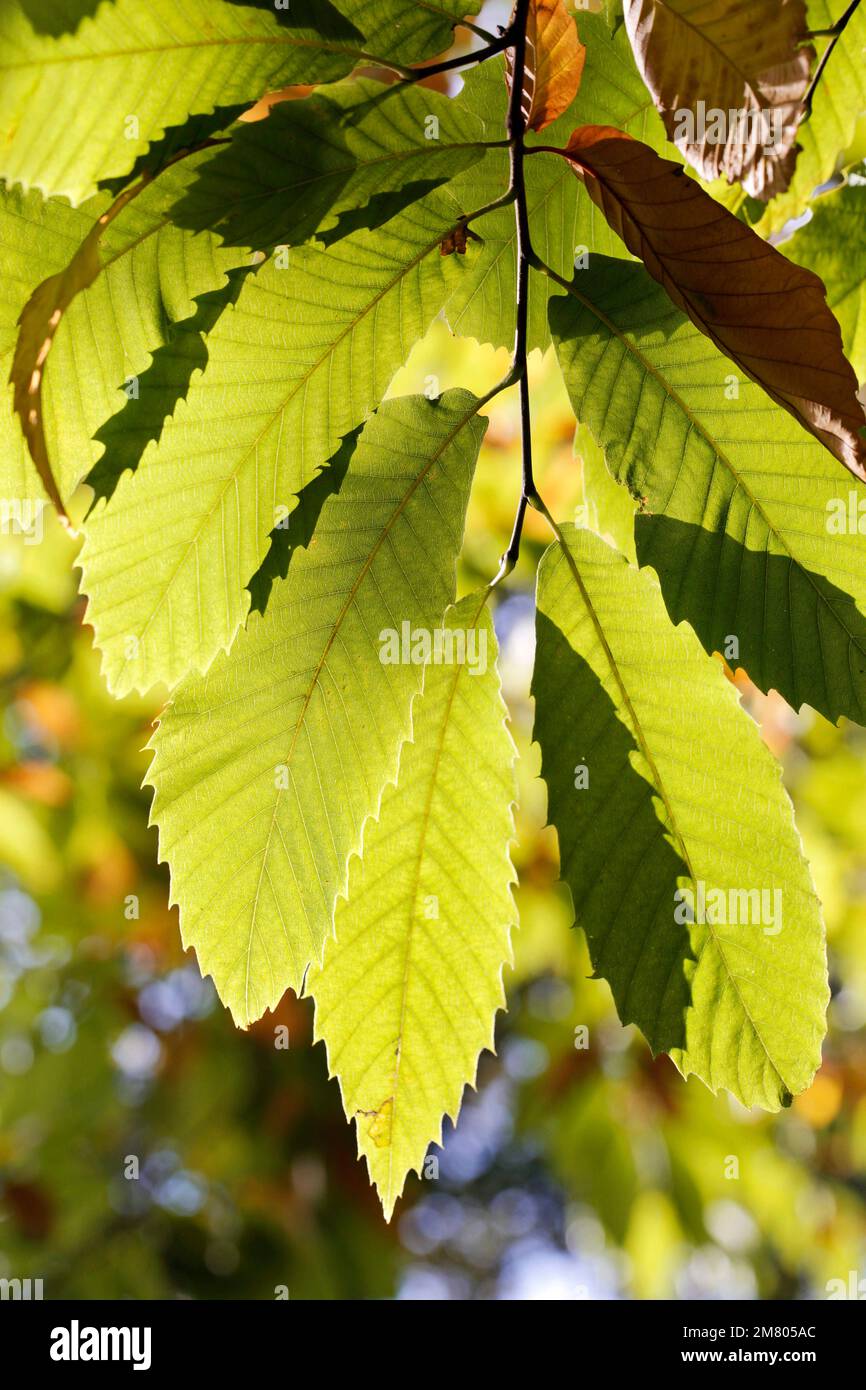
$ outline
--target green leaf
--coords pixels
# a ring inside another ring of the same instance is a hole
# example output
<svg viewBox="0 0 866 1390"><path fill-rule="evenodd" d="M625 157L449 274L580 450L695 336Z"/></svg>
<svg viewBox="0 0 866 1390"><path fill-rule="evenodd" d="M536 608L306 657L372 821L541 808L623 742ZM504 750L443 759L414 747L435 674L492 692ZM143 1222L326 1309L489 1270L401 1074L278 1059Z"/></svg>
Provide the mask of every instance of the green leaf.
<svg viewBox="0 0 866 1390"><path fill-rule="evenodd" d="M220 150L172 211L177 224L195 230L211 228L229 245L269 249L279 244L295 247L315 235L330 243L345 234L346 223L376 227L427 192L476 163L486 151L484 142L468 139L460 102L420 87L397 88L362 78L327 88L304 99L278 103L265 120L239 125L230 144Z"/></svg>
<svg viewBox="0 0 866 1390"><path fill-rule="evenodd" d="M794 177L787 191L773 199L758 229L765 237L781 230L788 221L801 215L818 188L829 180L836 171L843 153L852 142L859 116L866 108L866 10L861 6L855 13L835 46L815 93L811 116L799 127L798 138L800 148ZM829 28L843 12L842 0L808 0L808 17L810 30ZM816 39L815 48L821 54L829 39Z"/></svg>
<svg viewBox="0 0 866 1390"><path fill-rule="evenodd" d="M579 95L568 111L540 135L530 135L527 144L564 145L576 125L588 120L617 126L663 151L667 143L663 124L637 71L624 27L612 38L603 15L578 14L577 33L586 46L586 60ZM526 161L525 172L533 248L545 263L567 279L572 275L577 251L584 247L618 257L628 253L588 197L556 157L539 155ZM475 221L472 228L483 240L475 276L461 283L449 304L446 315L455 333L499 346L512 346L516 288L514 207L508 206ZM466 75L463 99L467 137L498 140L504 127L507 95L503 60L491 60ZM467 174L455 178L448 191L466 214L502 195L508 184L508 155L494 150ZM547 301L555 290L544 277L533 275L530 286L530 347L546 348L550 341L547 317Z"/></svg>
<svg viewBox="0 0 866 1390"><path fill-rule="evenodd" d="M451 45L454 25L466 17L476 14L481 7L481 0L370 0L333 0L335 8L364 34L366 51L405 64L410 64L442 52Z"/></svg>
<svg viewBox="0 0 866 1390"><path fill-rule="evenodd" d="M130 171L115 177L102 179L99 184L100 190L108 189L116 196L132 181L146 172L154 177L180 155L210 140L229 138L223 135L249 107L246 103L228 106L218 107L212 111L191 116L179 125L169 127L160 138L151 142L148 147L136 160Z"/></svg>
<svg viewBox="0 0 866 1390"><path fill-rule="evenodd" d="M623 7L623 0L602 0L602 12L611 31L615 33L624 24Z"/></svg>
<svg viewBox="0 0 866 1390"><path fill-rule="evenodd" d="M48 454L43 413L43 381L50 351L63 316L75 298L91 286L103 269L102 242L107 229L146 185L140 181L123 192L99 218L66 267L42 281L35 289L22 310L18 321L19 331L10 372L10 382L13 387L13 408L20 421L22 430L41 482L50 500L62 518L68 520Z"/></svg>
<svg viewBox="0 0 866 1390"><path fill-rule="evenodd" d="M253 267L242 267L229 272L225 285L197 297L195 313L181 324L168 340L154 352L150 365L138 378L135 393L128 395L122 409L106 421L94 435L94 440L103 445L104 452L85 480L94 492L93 502L110 500L123 473L134 471L149 443L159 440L165 423L179 402L185 398L195 373L205 371L209 358L208 337L227 308L236 303L245 279Z"/></svg>
<svg viewBox="0 0 866 1390"><path fill-rule="evenodd" d="M278 17L271 6L251 7L205 0L107 0L73 32L55 36L38 32L22 0L3 0L0 25L0 177L80 202L95 192L97 181L128 174L136 160L167 128L219 106L253 102L266 92L291 84L333 81L374 56L406 64L449 46L453 24L469 7L448 0L416 6L404 0L342 0L338 8L325 0Z"/></svg>
<svg viewBox="0 0 866 1390"><path fill-rule="evenodd" d="M784 247L785 254L792 260L814 271L826 285L828 302L841 326L845 351L861 383L866 379L866 251L862 234L866 219L866 183L850 183L814 201L812 219Z"/></svg>
<svg viewBox="0 0 866 1390"><path fill-rule="evenodd" d="M21 7L37 32L57 36L66 32L74 32L84 18L92 16L103 0L54 0L50 7L46 6L42 0L21 0Z"/></svg>
<svg viewBox="0 0 866 1390"><path fill-rule="evenodd" d="M338 893L344 890L349 856L359 850L365 819L377 812L383 787L396 776L399 748L411 730L411 702L421 685L422 666L382 664L379 633L388 628L437 626L453 594L469 489L483 432L475 396L449 391L435 404L417 396L385 402L360 436L340 490L324 501L312 545L293 552L286 579L277 581L264 617L257 615L205 678L187 680L177 689L153 739L154 758L147 779L156 790L152 816L160 831L160 855L172 868L172 899L179 904L184 944L195 948L203 972L212 975L221 998L242 1027L276 1004L287 987L299 990L308 963L320 961Z"/></svg>
<svg viewBox="0 0 866 1390"><path fill-rule="evenodd" d="M501 971L511 961L510 932L516 924L509 845L514 835L515 748L507 728L495 658L495 636L482 591L464 599L448 612L441 629L464 643L467 661L425 666L423 690L412 707L412 741L402 747L397 784L386 787L377 819L365 827L362 857L351 861L347 896L338 900L334 937L327 942L323 967L310 972L305 990L315 998L315 1038L326 1041L330 1073L339 1077L347 1119L356 1121L358 1144L389 1220L409 1170L420 1171L429 1143L441 1143L442 1117L457 1118L464 1086L474 1084L480 1050L493 1047L494 1016L505 1004Z"/></svg>
<svg viewBox="0 0 866 1390"><path fill-rule="evenodd" d="M551 302L551 327L573 408L604 449L610 470L647 509L636 519L635 536L639 563L656 568L672 620L690 622L708 651L724 652L733 667L742 666L762 690L776 689L797 709L804 701L834 720L841 714L863 721L866 712L866 536L836 527L833 517L857 487L827 452L747 378L738 378L731 363L674 306L641 266L592 256L589 269L576 274L571 294Z"/></svg>
<svg viewBox="0 0 866 1390"><path fill-rule="evenodd" d="M617 482L608 468L603 451L585 425L579 424L575 433L574 452L580 463L583 492L582 513L576 520L606 539L610 540L631 563L637 563L634 540L635 502L626 487Z"/></svg>
<svg viewBox="0 0 866 1390"><path fill-rule="evenodd" d="M822 919L778 767L715 660L708 659L687 627L671 627L654 577L636 570L592 532L566 527L541 562L538 579L535 737L540 745L551 818L559 834L562 875L572 894L577 920L585 930L595 973L609 980L621 1021L638 1023L654 1051L667 1050L684 1075L696 1074L714 1091L724 1086L745 1104L776 1110L809 1084L820 1062L828 993Z"/></svg>
<svg viewBox="0 0 866 1390"><path fill-rule="evenodd" d="M178 680L187 672L205 670L220 649L227 649L250 608L246 587L264 558L272 529L294 509L297 495L334 453L341 437L360 424L380 400L392 376L443 305L455 278L468 272L472 257L441 257L438 242L452 224L450 206L433 195L378 232L359 232L326 252L314 246L280 254L245 282L236 305L223 313L207 339L208 365L166 423L158 444L149 444L134 472L121 477L107 506L100 501L86 519L82 585L108 685L116 695ZM177 369L184 377L189 353L178 349Z"/></svg>
<svg viewBox="0 0 866 1390"><path fill-rule="evenodd" d="M310 481L298 495L298 505L289 517L280 520L269 536L269 547L264 559L248 585L251 601L251 612L265 613L275 581L286 577L291 558L296 548L308 546L312 540L324 502L340 489L363 426L359 426L344 437L337 452L325 468Z"/></svg>
<svg viewBox="0 0 866 1390"><path fill-rule="evenodd" d="M171 324L194 313L196 296L225 284L226 271L246 258L244 253L222 248L210 233L195 237L170 225L166 210L180 194L198 163L213 156L207 150L172 168L144 190L104 232L101 242L102 274L73 301L60 322L42 389L48 455L64 501L100 454L91 436L127 400L120 387L146 370L152 352L165 343ZM78 210L60 201L44 201L39 193L0 188L0 380L9 378L18 331L16 322L35 285L67 268L113 200L102 192ZM0 493L7 497L34 498L45 496L13 413L11 390L0 408Z"/></svg>

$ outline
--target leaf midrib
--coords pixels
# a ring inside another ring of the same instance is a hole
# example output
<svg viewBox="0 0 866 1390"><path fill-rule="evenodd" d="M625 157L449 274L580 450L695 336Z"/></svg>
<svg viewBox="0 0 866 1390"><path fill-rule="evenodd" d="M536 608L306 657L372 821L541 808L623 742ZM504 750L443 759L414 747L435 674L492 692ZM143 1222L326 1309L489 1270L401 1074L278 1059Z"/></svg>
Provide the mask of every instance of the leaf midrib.
<svg viewBox="0 0 866 1390"><path fill-rule="evenodd" d="M110 49L95 53L75 53L30 59L15 63L0 63L0 74L26 70L34 68L39 69L74 63L93 63L166 53L179 55L187 51L209 48L225 48L242 45L272 47L305 48L355 57L361 62L377 66L391 66L390 60L379 58L353 46L320 39L300 39L281 35L272 37L246 35L233 38L223 37L185 41L181 43L164 43L134 48Z"/></svg>

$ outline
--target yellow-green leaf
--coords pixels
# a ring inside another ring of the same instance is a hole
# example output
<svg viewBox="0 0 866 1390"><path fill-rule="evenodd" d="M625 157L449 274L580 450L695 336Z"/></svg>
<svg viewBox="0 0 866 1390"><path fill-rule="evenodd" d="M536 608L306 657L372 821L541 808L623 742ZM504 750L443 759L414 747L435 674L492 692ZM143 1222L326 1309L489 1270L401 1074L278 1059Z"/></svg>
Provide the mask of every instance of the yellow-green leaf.
<svg viewBox="0 0 866 1390"><path fill-rule="evenodd" d="M410 732L411 703L423 680L421 665L382 663L379 634L404 623L426 628L437 625L453 596L470 484L483 432L476 396L451 390L434 403L418 396L386 401L356 440L338 490L324 500L311 542L293 549L286 578L276 580L264 615L254 614L228 654L218 659L207 676L180 684L155 733L149 782L155 789L153 817L160 830L160 854L171 866L173 899L180 907L182 936L242 1027L276 1004L287 988L299 989L309 962L319 962L352 851L358 851L365 819L377 811L383 787L396 776L399 748Z"/></svg>
<svg viewBox="0 0 866 1390"><path fill-rule="evenodd" d="M340 899L322 968L310 972L306 988L316 1001L315 1037L326 1042L331 1073L339 1077L347 1118L355 1120L359 1147L389 1219L410 1170L420 1171L430 1142L440 1142L443 1116L456 1119L465 1085L474 1083L480 1050L493 1047L494 1016L504 1005L502 967L511 961L510 932L516 924L509 845L514 833L515 747L507 729L497 670L494 627L485 607L486 593L474 593L449 610L441 629L443 661L425 666L423 691L412 705L412 741L403 745L397 782L385 790L378 818L365 827L362 857L351 860L347 896Z"/></svg>
<svg viewBox="0 0 866 1390"><path fill-rule="evenodd" d="M559 835L562 876L570 889L578 922L586 932L595 973L609 981L622 1022L637 1022L655 1051L667 1051L685 1076L695 1073L712 1089L727 1088L744 1104L776 1110L809 1085L820 1062L829 994L822 917L778 767L716 660L706 656L687 625L671 626L655 576L635 569L595 534L568 526L541 562L538 579L535 737L540 745L551 818Z"/></svg>

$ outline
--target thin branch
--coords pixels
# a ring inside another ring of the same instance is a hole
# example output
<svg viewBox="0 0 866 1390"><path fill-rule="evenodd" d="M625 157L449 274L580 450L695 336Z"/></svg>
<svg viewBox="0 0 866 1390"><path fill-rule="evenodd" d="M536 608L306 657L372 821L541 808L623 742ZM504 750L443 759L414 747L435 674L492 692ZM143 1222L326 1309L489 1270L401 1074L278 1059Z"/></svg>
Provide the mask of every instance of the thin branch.
<svg viewBox="0 0 866 1390"><path fill-rule="evenodd" d="M523 525L527 504L527 498L521 493L519 500L511 538L508 548L501 557L499 569L487 588L493 590L514 568L519 551Z"/></svg>
<svg viewBox="0 0 866 1390"><path fill-rule="evenodd" d="M551 267L537 257L534 257L533 264L535 269L542 274L551 279L567 292L575 297L575 292L574 285L561 276Z"/></svg>
<svg viewBox="0 0 866 1390"><path fill-rule="evenodd" d="M805 36L809 39L820 37L830 37L837 36L846 26L861 0L853 0L841 17L827 28L808 30Z"/></svg>
<svg viewBox="0 0 866 1390"><path fill-rule="evenodd" d="M492 38L490 43L483 48L424 66L416 67L406 67L387 60L371 59L376 64L391 68L400 73L403 79L408 82L417 82L429 77L455 70L468 65L475 65L486 61L504 51L511 43L511 25L500 35Z"/></svg>
<svg viewBox="0 0 866 1390"><path fill-rule="evenodd" d="M477 219L512 203L515 197L514 189L510 188L500 197L460 219L463 224L467 226L473 221Z"/></svg>
<svg viewBox="0 0 866 1390"><path fill-rule="evenodd" d="M803 105L806 117L811 115L814 96L835 47L854 15L860 4L860 0L851 0L845 11L829 30L815 32L814 36L826 35L830 37L830 41L822 56L803 101Z"/></svg>
<svg viewBox="0 0 866 1390"><path fill-rule="evenodd" d="M524 140L526 128L526 116L523 109L523 92L526 63L526 29L530 0L516 0L514 12L506 33L512 36L511 86L507 117L507 131L510 143L510 173L509 194L514 200L516 232L516 315L515 338L511 367L504 384L519 382L522 461L522 484L510 544L501 559L499 571L492 582L497 583L514 569L518 558L527 504L537 506L539 502L533 475L530 399L527 365L529 267L534 258L531 244L524 169Z"/></svg>
<svg viewBox="0 0 866 1390"><path fill-rule="evenodd" d="M527 156L535 155L545 153L558 155L562 157L569 158L567 150L563 147L547 146L536 144L527 148L525 152Z"/></svg>
<svg viewBox="0 0 866 1390"><path fill-rule="evenodd" d="M527 53L526 32L530 0L516 0L510 22L486 48L422 68L404 68L391 64L407 82L417 82L428 76L484 61L507 49L512 49L511 83L506 124L510 157L510 176L508 190L499 198L458 220L464 228L477 218L514 202L516 233L516 318L514 347L509 372L479 401L479 410L502 391L518 382L520 393L522 484L510 544L501 559L499 571L490 584L491 589L513 569L517 561L527 505L531 505L548 514L536 490L533 473L530 400L527 366L528 346L529 266L540 265L531 246L524 168L526 117L523 110L523 92Z"/></svg>

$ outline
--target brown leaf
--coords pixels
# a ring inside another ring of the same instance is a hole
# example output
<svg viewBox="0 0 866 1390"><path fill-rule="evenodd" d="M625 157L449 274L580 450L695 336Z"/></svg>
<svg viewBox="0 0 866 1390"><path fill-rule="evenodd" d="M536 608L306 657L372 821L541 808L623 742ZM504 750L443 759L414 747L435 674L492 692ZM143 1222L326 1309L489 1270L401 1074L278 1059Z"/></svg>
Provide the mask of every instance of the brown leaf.
<svg viewBox="0 0 866 1390"><path fill-rule="evenodd" d="M794 264L711 197L679 165L661 158L648 146L613 128L586 126L575 131L564 151L607 221L677 305L734 362L805 427L857 477L866 482L866 416L857 395L858 381L843 352L840 326L827 305L825 284L813 273Z"/></svg>
<svg viewBox="0 0 866 1390"><path fill-rule="evenodd" d="M668 134L689 162L708 181L723 176L731 182L741 181L749 194L764 201L787 188L795 167L797 130L804 114L803 100L809 85L814 49L806 43L808 25L805 0L684 0L624 0L625 23L638 66L663 118Z"/></svg>
<svg viewBox="0 0 866 1390"><path fill-rule="evenodd" d="M577 94L580 85L585 59L585 48L580 42L574 20L565 7L564 0L530 0L526 33L526 58L524 75L522 108L526 129L540 131L565 112ZM507 82L511 87L512 57L510 52L507 56Z"/></svg>
<svg viewBox="0 0 866 1390"><path fill-rule="evenodd" d="M48 457L42 409L42 388L46 362L63 314L77 294L93 283L101 270L100 241L106 228L147 182L146 174L141 180L123 192L98 220L66 268L45 280L35 289L18 319L19 332L9 380L13 387L13 408L20 418L25 439L43 486L60 517L68 524L68 518Z"/></svg>

